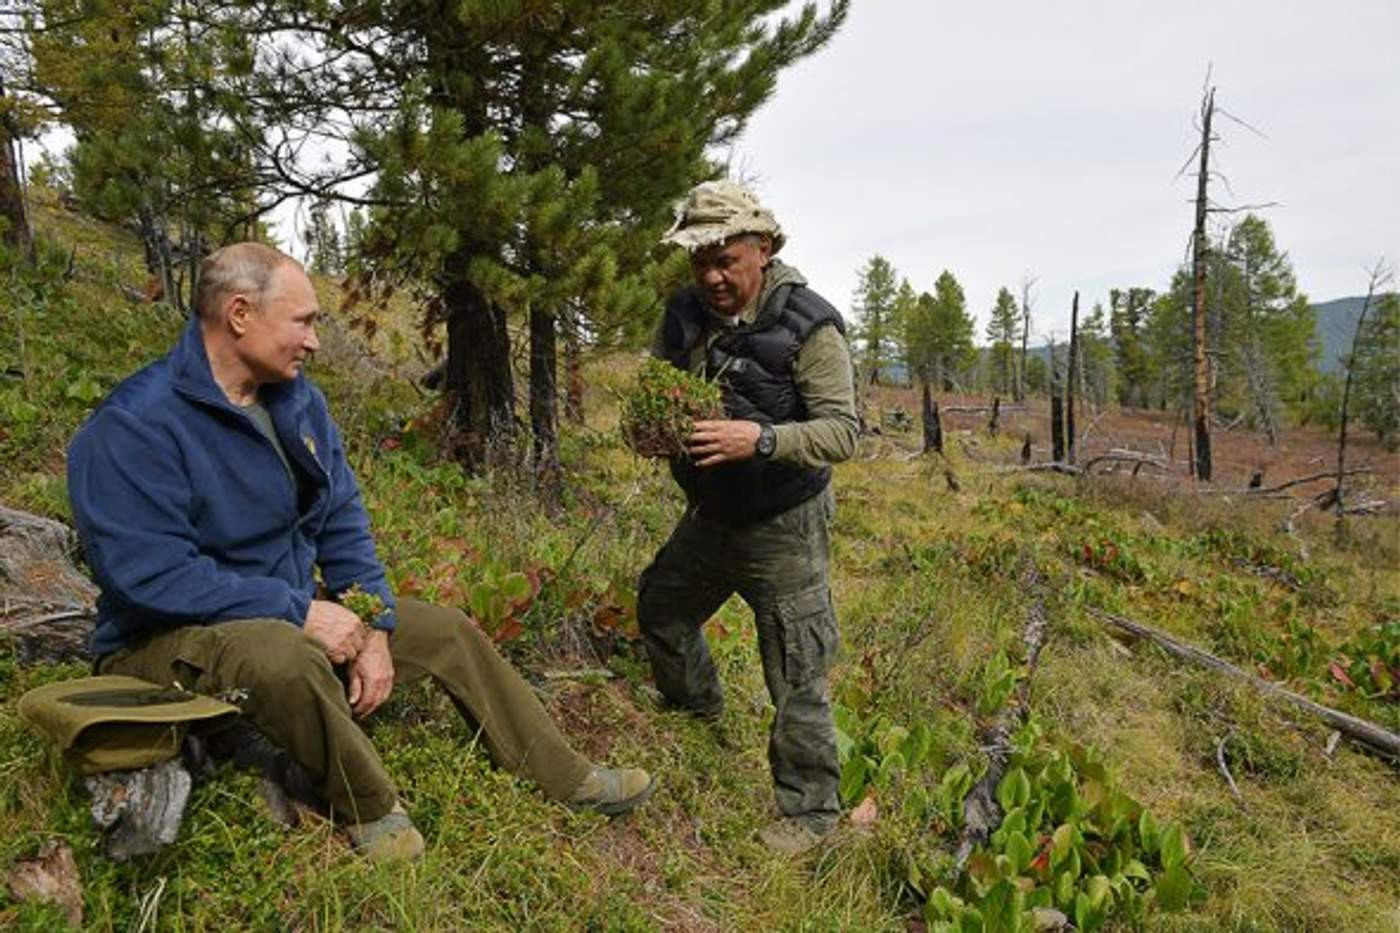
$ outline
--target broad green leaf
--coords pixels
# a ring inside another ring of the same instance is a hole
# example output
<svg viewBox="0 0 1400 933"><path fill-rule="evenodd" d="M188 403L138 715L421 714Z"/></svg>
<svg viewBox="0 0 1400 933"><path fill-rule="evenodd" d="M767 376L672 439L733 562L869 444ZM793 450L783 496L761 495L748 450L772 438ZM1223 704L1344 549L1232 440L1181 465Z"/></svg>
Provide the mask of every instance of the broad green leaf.
<svg viewBox="0 0 1400 933"><path fill-rule="evenodd" d="M1161 861L1164 868L1168 869L1184 866L1187 855L1187 843L1184 831L1178 823L1172 823L1161 833Z"/></svg>
<svg viewBox="0 0 1400 933"><path fill-rule="evenodd" d="M1189 899L1192 885L1191 877L1183 866L1178 865L1167 869L1158 877L1155 886L1158 902L1163 910L1174 911L1185 909Z"/></svg>
<svg viewBox="0 0 1400 933"><path fill-rule="evenodd" d="M1149 810L1144 809L1138 821L1138 831L1141 844L1145 853L1149 855L1155 855L1159 849L1160 841L1160 833L1157 822Z"/></svg>

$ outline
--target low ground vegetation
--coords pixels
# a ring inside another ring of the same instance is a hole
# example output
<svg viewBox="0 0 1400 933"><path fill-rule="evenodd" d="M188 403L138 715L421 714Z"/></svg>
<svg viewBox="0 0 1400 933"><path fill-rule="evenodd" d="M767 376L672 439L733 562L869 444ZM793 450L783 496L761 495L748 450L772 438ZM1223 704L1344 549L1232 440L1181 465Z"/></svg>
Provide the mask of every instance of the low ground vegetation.
<svg viewBox="0 0 1400 933"><path fill-rule="evenodd" d="M73 846L82 879L86 925L96 929L364 928L801 929L1015 928L1032 906L1055 906L1079 926L1179 930L1392 930L1400 919L1400 786L1392 766L1343 742L1330 751L1327 729L1206 672L1184 669L1162 653L1112 640L1090 610L1116 611L1159 627L1328 704L1400 729L1396 684L1400 544L1392 515L1367 520L1344 545L1332 544L1330 518L1304 514L1293 537L1277 530L1288 505L1192 496L1170 484L1114 476L1086 481L992 471L1015 460L1022 439L1009 428L992 439L973 421L949 423L948 463L961 479L961 492L946 491L943 463L912 456L913 439L875 437L837 475L833 582L845 647L832 677L842 741L843 796L855 815L832 846L806 863L771 858L752 835L773 806L763 747L769 711L747 612L734 600L707 627L730 703L717 725L659 709L636 637L634 579L683 506L663 468L634 456L619 439L616 399L637 372L632 358L613 358L591 369L589 427L568 430L561 445L571 482L558 515L537 508L527 481L502 473L472 479L439 457L435 404L345 334L313 366L342 424L396 590L469 608L539 685L554 713L587 754L654 769L662 786L643 812L615 821L565 810L490 765L444 699L425 687L400 690L369 727L430 846L423 863L382 869L356 858L334 828L315 817L287 832L262 807L253 777L228 772L197 787L180 840L151 858L118 865L101 857L84 790L14 714L14 699L38 683L87 673L82 665L22 667L0 654L0 871L55 837ZM128 240L73 214L46 211L40 228L74 250L44 246L38 272L5 271L0 329L0 503L64 519L63 445L89 409L127 372L164 351L183 322L166 307L121 298L144 274ZM960 872L952 859L962 827L959 801L986 768L979 732L1022 685L1031 710L998 793L1010 819ZM1034 673L1026 672L1020 646L1026 561L1040 568L1049 630ZM61 923L59 908L0 898L0 925L46 930Z"/></svg>

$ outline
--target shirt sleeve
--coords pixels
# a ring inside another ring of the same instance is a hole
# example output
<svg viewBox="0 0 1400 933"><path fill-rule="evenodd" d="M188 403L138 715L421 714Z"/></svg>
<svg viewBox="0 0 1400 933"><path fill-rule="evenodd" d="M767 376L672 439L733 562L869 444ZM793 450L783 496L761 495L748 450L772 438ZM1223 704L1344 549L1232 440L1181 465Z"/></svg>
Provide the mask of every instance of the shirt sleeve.
<svg viewBox="0 0 1400 933"><path fill-rule="evenodd" d="M309 597L279 578L235 573L222 569L214 559L202 553L190 518L195 496L178 454L168 439L121 408L108 407L98 412L76 440L68 460L68 483L75 521L93 577L108 597L144 613L166 618L202 622L244 618L280 618L302 625L309 607Z"/></svg>
<svg viewBox="0 0 1400 933"><path fill-rule="evenodd" d="M799 351L794 364L794 379L807 410L807 420L775 426L776 444L773 461L811 468L821 467L847 460L854 453L858 434L853 374L849 346L843 334L834 326L824 326L812 333Z"/></svg>

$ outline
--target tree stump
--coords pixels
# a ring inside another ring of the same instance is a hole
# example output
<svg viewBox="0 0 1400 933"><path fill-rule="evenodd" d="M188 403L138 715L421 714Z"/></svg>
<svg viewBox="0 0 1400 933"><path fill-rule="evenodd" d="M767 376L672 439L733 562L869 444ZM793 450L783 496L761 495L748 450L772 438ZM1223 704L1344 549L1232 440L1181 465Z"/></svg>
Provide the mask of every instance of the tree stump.
<svg viewBox="0 0 1400 933"><path fill-rule="evenodd" d="M95 619L96 586L76 567L79 550L75 532L60 522L0 506L0 633L13 641L18 661L25 664L89 658L88 641Z"/></svg>

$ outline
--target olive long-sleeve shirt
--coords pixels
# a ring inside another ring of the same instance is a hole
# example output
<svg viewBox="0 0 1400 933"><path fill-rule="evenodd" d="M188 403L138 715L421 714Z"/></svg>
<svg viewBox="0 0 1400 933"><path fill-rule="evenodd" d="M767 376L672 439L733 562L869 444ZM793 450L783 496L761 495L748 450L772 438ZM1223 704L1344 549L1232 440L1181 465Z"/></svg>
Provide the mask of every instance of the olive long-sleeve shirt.
<svg viewBox="0 0 1400 933"><path fill-rule="evenodd" d="M848 342L838 329L827 325L811 333L794 360L794 381L807 411L807 419L774 426L776 445L772 460L811 469L845 461L854 453L858 434L852 364ZM711 343L727 328L752 323L774 289L783 284L806 284L805 278L795 269L775 259L769 262L758 297L736 316L729 318L713 315L700 340L690 350L689 371L702 374ZM651 355L665 358L663 322L658 322L651 343Z"/></svg>

